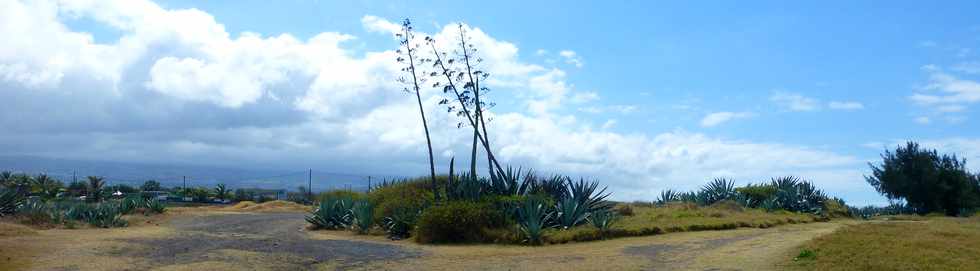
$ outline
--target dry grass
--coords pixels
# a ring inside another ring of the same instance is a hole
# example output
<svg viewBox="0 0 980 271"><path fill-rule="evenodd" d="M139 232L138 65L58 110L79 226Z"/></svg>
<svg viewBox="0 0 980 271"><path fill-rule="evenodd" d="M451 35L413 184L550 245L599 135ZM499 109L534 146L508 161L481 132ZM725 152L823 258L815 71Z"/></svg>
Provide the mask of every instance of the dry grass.
<svg viewBox="0 0 980 271"><path fill-rule="evenodd" d="M876 221L849 226L833 233L813 240L803 245L791 255L786 255L787 267L802 270L980 270L980 218L914 217L900 217L885 221ZM813 258L800 259L794 262L790 260L803 249L814 251Z"/></svg>
<svg viewBox="0 0 980 271"><path fill-rule="evenodd" d="M755 209L745 209L733 204L722 203L706 207L700 207L690 204L677 203L668 205L664 207L653 207L636 205L632 207L634 215L623 217L621 221L617 222L608 233L602 234L592 226L588 225L562 231L548 231L545 236L548 243L563 243L575 241L587 241L611 237L642 236L676 232L735 229L740 227L765 228L785 224L807 223L817 221L818 218L812 215L787 212L783 211L771 212Z"/></svg>
<svg viewBox="0 0 980 271"><path fill-rule="evenodd" d="M236 211L253 212L308 212L312 211L313 207L299 204L294 202L277 200L261 203L257 203L250 201L244 201L236 203L235 205L219 207L210 207L215 210Z"/></svg>

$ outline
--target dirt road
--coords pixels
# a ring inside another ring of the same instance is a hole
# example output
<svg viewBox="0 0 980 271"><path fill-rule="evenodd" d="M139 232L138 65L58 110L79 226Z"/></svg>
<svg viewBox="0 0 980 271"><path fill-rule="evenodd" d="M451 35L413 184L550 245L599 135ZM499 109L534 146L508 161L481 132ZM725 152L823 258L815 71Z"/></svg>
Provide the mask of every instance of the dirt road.
<svg viewBox="0 0 980 271"><path fill-rule="evenodd" d="M584 243L535 247L489 245L423 246L407 241L388 241L378 237L355 236L347 232L325 231L309 232L304 229L303 213L218 213L173 215L164 221L151 221L120 229L43 230L33 234L0 238L0 246L12 259L6 266L35 270L331 270L339 269L440 270L774 270L781 269L776 264L792 256L796 246L814 237L829 233L843 225L839 222L788 225L774 228L682 233Z"/></svg>

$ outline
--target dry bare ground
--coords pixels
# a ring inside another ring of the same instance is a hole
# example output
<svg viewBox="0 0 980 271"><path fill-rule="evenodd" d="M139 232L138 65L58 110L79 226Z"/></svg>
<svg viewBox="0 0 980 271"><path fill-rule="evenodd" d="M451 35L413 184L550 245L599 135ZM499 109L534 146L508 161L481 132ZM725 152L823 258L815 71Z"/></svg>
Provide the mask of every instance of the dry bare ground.
<svg viewBox="0 0 980 271"><path fill-rule="evenodd" d="M305 230L302 212L277 212L273 209L243 212L232 208L176 208L166 215L132 222L131 227L114 229L64 229L36 230L0 221L0 270L333 270L337 269L442 270L770 270L778 270L792 250L806 241L833 231L849 221L789 225L765 229L744 228L733 230L679 233L540 247L527 247L506 245L466 245L442 246L418 245L408 241L390 241L374 236L357 236L348 232L328 231L309 232Z"/></svg>

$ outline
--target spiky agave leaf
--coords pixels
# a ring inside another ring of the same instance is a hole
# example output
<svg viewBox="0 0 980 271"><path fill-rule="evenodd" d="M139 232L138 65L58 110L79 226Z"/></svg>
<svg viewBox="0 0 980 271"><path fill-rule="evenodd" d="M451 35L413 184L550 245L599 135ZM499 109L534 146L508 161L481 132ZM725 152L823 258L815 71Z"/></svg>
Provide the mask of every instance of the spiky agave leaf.
<svg viewBox="0 0 980 271"><path fill-rule="evenodd" d="M733 200L737 193L734 187L734 182L723 178L718 178L709 183L700 190L699 194L703 194L702 205L710 205L723 200Z"/></svg>
<svg viewBox="0 0 980 271"><path fill-rule="evenodd" d="M620 216L616 213L612 211L606 210L602 210L594 212L590 215L588 219L592 225L604 233L609 231L609 230L614 223L619 220Z"/></svg>
<svg viewBox="0 0 980 271"><path fill-rule="evenodd" d="M519 180L522 176L522 169L520 168L515 169L509 165L505 170L497 174L491 176L489 184L488 192L497 195L513 195L517 194Z"/></svg>
<svg viewBox="0 0 980 271"><path fill-rule="evenodd" d="M664 205L670 202L680 201L680 194L670 189L666 189L661 192L659 198L656 202L660 205Z"/></svg>
<svg viewBox="0 0 980 271"><path fill-rule="evenodd" d="M327 197L322 200L317 208L306 217L306 221L313 225L314 229L331 229L331 230L344 228L349 225L349 216L347 215L351 207L351 203L352 199L341 197Z"/></svg>
<svg viewBox="0 0 980 271"><path fill-rule="evenodd" d="M582 224L588 219L589 215L588 208L569 196L568 197L560 201L559 201L555 208L556 210L555 222L558 229L567 229Z"/></svg>
<svg viewBox="0 0 980 271"><path fill-rule="evenodd" d="M553 175L552 177L545 179L540 180L539 190L544 193L552 197L555 201L559 201L563 199L567 196L568 192L567 184L571 182L571 178L566 176L557 175Z"/></svg>
<svg viewBox="0 0 980 271"><path fill-rule="evenodd" d="M349 219L351 227L359 234L365 234L374 226L373 213L373 205L367 200L359 200L354 202L348 214L351 218Z"/></svg>
<svg viewBox="0 0 980 271"><path fill-rule="evenodd" d="M574 182L568 181L568 192L566 198L569 198L575 201L580 205L588 212L593 212L601 210L607 210L612 208L613 204L604 200L611 194L605 192L607 188L604 187L602 190L597 190L600 182L594 181L588 182L581 178L578 182Z"/></svg>
<svg viewBox="0 0 980 271"><path fill-rule="evenodd" d="M410 237L411 233L415 226L418 219L421 215L424 208L411 208L405 207L394 210L391 216L388 216L383 219L382 225L388 237L393 240L398 240Z"/></svg>
<svg viewBox="0 0 980 271"><path fill-rule="evenodd" d="M16 191L0 188L0 217L1 217L15 213L20 205L23 203L23 198Z"/></svg>
<svg viewBox="0 0 980 271"><path fill-rule="evenodd" d="M447 199L451 200L478 201L486 190L486 184L477 177L467 172L463 172L463 173L452 178L447 182L446 193Z"/></svg>
<svg viewBox="0 0 980 271"><path fill-rule="evenodd" d="M548 222L552 218L553 213L549 211L545 203L541 198L532 196L525 199L518 211L518 226L524 238L523 241L529 244L534 245L540 244L542 241L543 232Z"/></svg>

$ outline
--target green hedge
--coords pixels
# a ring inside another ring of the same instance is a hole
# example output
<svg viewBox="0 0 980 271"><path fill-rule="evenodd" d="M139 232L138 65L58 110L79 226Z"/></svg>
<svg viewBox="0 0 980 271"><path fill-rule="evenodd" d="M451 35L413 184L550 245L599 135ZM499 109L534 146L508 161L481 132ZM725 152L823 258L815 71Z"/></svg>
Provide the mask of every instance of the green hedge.
<svg viewBox="0 0 980 271"><path fill-rule="evenodd" d="M445 203L427 209L419 219L415 235L416 241L420 243L465 243L495 241L486 239L494 235L486 233L505 227L508 219L490 203L482 203L458 201Z"/></svg>

